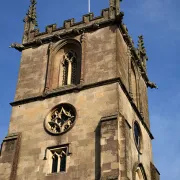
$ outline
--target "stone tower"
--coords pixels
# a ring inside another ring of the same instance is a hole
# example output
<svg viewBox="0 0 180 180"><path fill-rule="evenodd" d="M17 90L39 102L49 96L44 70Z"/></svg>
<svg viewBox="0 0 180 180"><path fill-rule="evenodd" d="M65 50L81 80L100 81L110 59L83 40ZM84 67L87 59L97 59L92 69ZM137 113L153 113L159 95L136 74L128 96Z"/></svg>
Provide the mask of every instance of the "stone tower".
<svg viewBox="0 0 180 180"><path fill-rule="evenodd" d="M21 64L15 98L14 102L11 103L12 109L11 119L8 134L2 143L0 157L0 180L118 180L159 180L159 174L153 163L151 143L153 136L150 131L148 108L147 87L155 88L157 86L149 81L146 70L146 65L147 57L143 40L143 36L139 36L139 41L136 49L126 27L122 22L123 14L120 10L120 0L109 0L109 8L102 10L101 16L96 17L91 13L84 15L81 22L76 22L72 19L64 21L64 26L59 28L54 24L47 26L45 32L41 32L37 29L36 12L36 1L32 0L27 14L24 20L25 25L22 45L14 43L10 46L22 52Z"/></svg>

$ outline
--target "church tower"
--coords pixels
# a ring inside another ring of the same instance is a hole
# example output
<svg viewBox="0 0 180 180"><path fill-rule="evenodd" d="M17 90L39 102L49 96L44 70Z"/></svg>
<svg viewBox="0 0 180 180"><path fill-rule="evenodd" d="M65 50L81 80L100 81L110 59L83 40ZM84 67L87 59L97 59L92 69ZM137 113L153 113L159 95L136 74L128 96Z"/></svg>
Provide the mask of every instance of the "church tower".
<svg viewBox="0 0 180 180"><path fill-rule="evenodd" d="M10 46L21 52L22 56L17 87L14 102L11 103L12 111L8 134L2 142L0 157L0 180L118 180L159 180L159 173L153 163L152 150L152 142L153 136L150 130L150 126L148 110L148 106L147 87L156 88L156 85L150 81L147 75L146 66L147 56L144 44L143 36L139 36L138 44L136 48L128 33L128 29L123 23L123 14L120 10L120 0L109 0L109 8L102 10L101 16L96 17L91 13L84 15L81 22L77 22L73 19L65 20L63 27L57 27L56 24L48 25L43 33L37 29L36 12L36 0L31 0L31 4L24 20L24 29L23 40L21 44L14 43Z"/></svg>

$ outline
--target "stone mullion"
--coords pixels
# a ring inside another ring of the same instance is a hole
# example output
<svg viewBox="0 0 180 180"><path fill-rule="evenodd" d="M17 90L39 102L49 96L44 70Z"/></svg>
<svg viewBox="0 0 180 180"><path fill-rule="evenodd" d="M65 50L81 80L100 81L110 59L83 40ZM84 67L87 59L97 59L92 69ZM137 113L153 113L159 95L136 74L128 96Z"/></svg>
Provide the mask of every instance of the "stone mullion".
<svg viewBox="0 0 180 180"><path fill-rule="evenodd" d="M65 59L63 66L63 78L62 85L67 85L68 83L68 63Z"/></svg>
<svg viewBox="0 0 180 180"><path fill-rule="evenodd" d="M77 65L78 61L77 63L77 58L76 58L72 65L72 84L77 84L78 80L77 75L78 77L77 70Z"/></svg>
<svg viewBox="0 0 180 180"><path fill-rule="evenodd" d="M67 77L68 75L67 80L67 85L70 85L71 84L72 76L72 61L68 61L68 72Z"/></svg>

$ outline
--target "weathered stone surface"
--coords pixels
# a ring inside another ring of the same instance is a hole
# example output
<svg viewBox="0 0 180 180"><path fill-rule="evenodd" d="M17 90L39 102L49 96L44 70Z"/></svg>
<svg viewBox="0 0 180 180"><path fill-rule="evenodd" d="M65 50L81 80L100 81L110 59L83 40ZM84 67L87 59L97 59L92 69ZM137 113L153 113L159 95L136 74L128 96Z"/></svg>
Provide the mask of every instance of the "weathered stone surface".
<svg viewBox="0 0 180 180"><path fill-rule="evenodd" d="M102 117L117 113L118 109L117 105L114 101L117 97L116 89L117 85L113 84L111 85L103 86L88 90L77 93L69 94L45 100L40 103L36 102L14 107L12 115L10 128L10 132L22 132L22 139L21 152L17 175L19 179L24 178L30 179L40 174L41 179L50 177L45 175L49 172L49 167L46 161L43 160L46 147L53 146L59 144L63 144L70 143L70 148L72 153L69 157L69 161L66 175L58 174L59 178L68 176L70 180L74 178L81 179L94 179L95 173L95 162L100 154L98 155L95 151L96 142L95 141L95 131ZM76 122L74 126L70 131L65 134L61 136L52 136L46 133L43 126L44 119L47 113L56 105L62 102L66 102L72 104L76 109L77 113L77 117ZM37 167L43 171L36 172ZM87 101L90 95L92 100ZM29 175L29 171L35 172L30 174ZM115 164L112 164L113 168L115 167ZM111 137L114 137L113 133ZM92 94L94 95L92 99ZM116 161L117 163L117 156ZM117 139L117 133L116 136Z"/></svg>
<svg viewBox="0 0 180 180"><path fill-rule="evenodd" d="M92 26L93 30L83 33L76 29L73 31L77 36L71 39L76 40L82 46L81 65L81 77L79 77L80 84L55 88L58 86L60 75L56 72L54 76L48 76L48 70L52 61L51 54L60 44L66 42L56 35L56 42L51 44L38 44L39 47L27 48L23 50L15 101L22 101L18 104L13 104L11 119L9 129L9 134L14 133L22 133L21 143L17 146L11 142L6 142L3 144L0 158L0 180L8 180L12 177L17 178L15 180L55 180L59 179L76 180L106 180L110 179L133 180L134 174L136 170L132 169L140 162L143 166L148 180L155 178L158 180L156 169L152 165L152 152L150 131L148 131L149 123L147 92L146 83L140 72L138 65L133 58L123 34L116 23L111 25L98 29L99 25L95 24ZM59 136L54 136L47 133L44 127L44 120L51 109L61 103L68 103L74 106L77 114L74 126L67 132ZM49 147L68 144L70 152L67 157L66 168L66 172L60 173L50 173L51 166L49 158L46 154ZM134 123L136 120L139 124L142 137L142 145L139 151L134 141ZM64 51L63 46L57 51L56 62L52 67L52 71L59 71L59 65L62 61ZM106 17L115 16L114 7L120 1L111 0L110 10L104 10ZM134 80L138 86L133 89L137 90L136 98L133 99L132 91L133 87L131 72L132 72L132 63L134 67ZM65 22L66 29L70 29L74 23L73 19ZM90 23L94 15L90 14L84 17L85 23ZM53 27L49 26L47 30L50 35L54 32ZM47 82L53 85L47 87ZM31 97L31 101L26 100Z"/></svg>
<svg viewBox="0 0 180 180"><path fill-rule="evenodd" d="M156 168L152 163L150 163L151 171L151 180L160 180L160 173L159 172Z"/></svg>
<svg viewBox="0 0 180 180"><path fill-rule="evenodd" d="M31 48L23 51L22 54L20 69L19 74L18 82L16 91L15 100L17 100L36 96L41 95L44 89L45 77L47 62L47 45L44 45L38 48Z"/></svg>

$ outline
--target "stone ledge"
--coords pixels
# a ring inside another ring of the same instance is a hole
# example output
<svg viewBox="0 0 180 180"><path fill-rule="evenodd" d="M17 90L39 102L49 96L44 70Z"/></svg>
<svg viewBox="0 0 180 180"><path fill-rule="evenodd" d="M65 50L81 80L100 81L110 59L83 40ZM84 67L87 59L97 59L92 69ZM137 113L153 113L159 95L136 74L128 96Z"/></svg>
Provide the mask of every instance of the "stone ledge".
<svg viewBox="0 0 180 180"><path fill-rule="evenodd" d="M6 139L2 140L4 141L2 142L10 140L17 139L19 135L19 133L12 133L14 134L10 134L4 138Z"/></svg>
<svg viewBox="0 0 180 180"><path fill-rule="evenodd" d="M128 91L125 86L122 82L120 78L115 78L111 79L103 81L90 84L83 84L75 85L64 88L60 88L53 91L49 91L45 93L41 93L43 94L35 97L31 97L24 99L23 99L10 103L11 106L16 106L24 104L29 103L36 101L42 101L48 98L50 98L66 94L71 93L77 93L84 90L93 88L97 87L111 84L115 83L119 83L119 84L124 92L130 103L135 112L139 118L142 124L146 130L149 135L151 139L155 139L154 138L150 130L146 124L144 120L144 119L136 106L132 100L132 99Z"/></svg>
<svg viewBox="0 0 180 180"><path fill-rule="evenodd" d="M112 120L116 120L118 116L118 114L113 114L115 115L112 115L104 117L101 118L100 122L111 121Z"/></svg>
<svg viewBox="0 0 180 180"><path fill-rule="evenodd" d="M102 16L97 17L93 18L94 17L93 13L88 14L83 16L83 21L76 23L74 23L74 19L72 19L64 21L64 27L59 28L58 29L56 24L54 24L46 26L46 31L41 33L40 33L38 29L36 29L30 32L30 36L31 38L26 42L22 44L14 43L9 47L11 47L16 49L20 51L22 51L29 48L36 47L37 47L43 44L46 44L53 41L53 42L57 42L58 40L76 36L86 32L97 31L95 30L100 29L109 26L113 24L118 24L122 21L124 14L125 13L121 12L113 18L106 17L104 14L107 10L109 13L109 9L105 9L103 10L102 11ZM12 45L17 44L18 44L18 48L15 48L17 47ZM88 18L90 20L87 20L87 16Z"/></svg>

